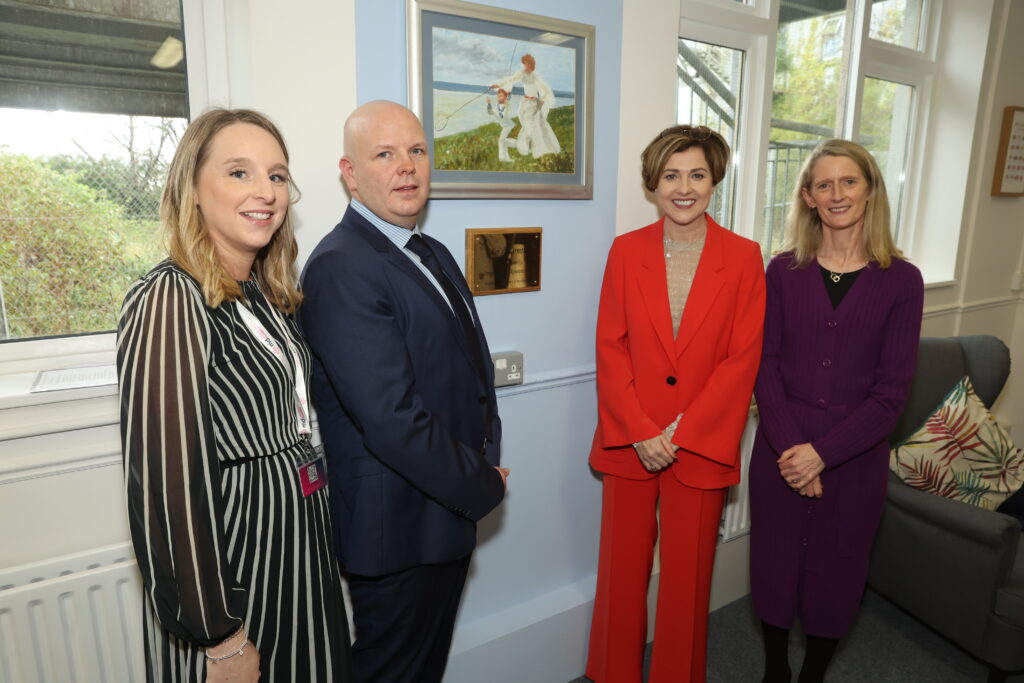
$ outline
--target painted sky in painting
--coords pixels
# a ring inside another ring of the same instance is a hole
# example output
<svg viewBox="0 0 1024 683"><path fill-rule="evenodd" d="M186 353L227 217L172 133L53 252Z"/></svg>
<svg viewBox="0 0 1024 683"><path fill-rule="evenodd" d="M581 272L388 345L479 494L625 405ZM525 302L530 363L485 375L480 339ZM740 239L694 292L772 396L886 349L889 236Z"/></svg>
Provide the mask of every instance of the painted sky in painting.
<svg viewBox="0 0 1024 683"><path fill-rule="evenodd" d="M575 52L572 48L529 41L524 41L482 34L435 27L432 34L433 46L433 80L486 86L510 75L521 68L520 60L523 54L533 54L537 63L536 72L555 90L573 92L575 88Z"/></svg>

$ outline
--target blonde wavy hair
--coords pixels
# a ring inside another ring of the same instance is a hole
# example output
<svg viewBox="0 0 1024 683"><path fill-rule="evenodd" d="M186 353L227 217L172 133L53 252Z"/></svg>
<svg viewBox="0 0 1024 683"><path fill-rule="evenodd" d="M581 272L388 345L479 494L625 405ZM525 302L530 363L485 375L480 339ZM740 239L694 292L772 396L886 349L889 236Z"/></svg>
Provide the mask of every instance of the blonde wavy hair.
<svg viewBox="0 0 1024 683"><path fill-rule="evenodd" d="M866 255L884 269L889 267L894 259L905 259L905 255L895 246L890 229L890 208L883 176L873 156L862 146L851 141L839 139L832 139L820 143L805 160L792 195L786 221L786 237L783 251L792 251L793 257L792 268L802 268L814 260L822 242L822 228L820 218L816 209L808 206L802 195L803 190L810 192L815 164L824 156L839 156L851 159L858 167L869 186L869 194L864 216L864 228L862 232L863 248Z"/></svg>
<svg viewBox="0 0 1024 683"><path fill-rule="evenodd" d="M223 302L244 299L244 295L238 282L226 271L219 258L213 241L204 227L197 204L196 185L199 172L207 158L211 142L218 132L233 124L244 123L254 125L270 133L279 144L287 162L289 158L287 148L279 130L266 116L253 110L215 108L206 111L191 122L182 136L170 165L161 203L160 213L167 240L170 258L200 283L207 305L216 309ZM268 300L286 313L294 313L302 298L298 289L295 263L298 251L290 209L269 243L258 253L253 265L255 276ZM299 192L289 177L289 206L298 200Z"/></svg>

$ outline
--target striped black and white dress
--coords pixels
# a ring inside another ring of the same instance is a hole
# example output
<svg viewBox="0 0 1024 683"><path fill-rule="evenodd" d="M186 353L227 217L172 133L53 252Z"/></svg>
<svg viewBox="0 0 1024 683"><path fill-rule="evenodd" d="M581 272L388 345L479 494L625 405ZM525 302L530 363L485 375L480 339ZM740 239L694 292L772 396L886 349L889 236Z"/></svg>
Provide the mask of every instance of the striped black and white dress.
<svg viewBox="0 0 1024 683"><path fill-rule="evenodd" d="M125 299L119 320L117 357L129 524L146 594L144 618L147 668L149 681L204 681L206 663L202 647L218 643L244 625L260 655L261 683L351 680L348 628L342 594L342 582L333 551L326 487L303 498L296 466L306 451L298 432L294 398L294 364L276 359L249 331L234 302L207 308L199 284L171 261L164 261L131 287ZM309 354L293 323L270 305L253 282L242 284L249 307L272 336L292 339L299 351L308 386Z"/></svg>

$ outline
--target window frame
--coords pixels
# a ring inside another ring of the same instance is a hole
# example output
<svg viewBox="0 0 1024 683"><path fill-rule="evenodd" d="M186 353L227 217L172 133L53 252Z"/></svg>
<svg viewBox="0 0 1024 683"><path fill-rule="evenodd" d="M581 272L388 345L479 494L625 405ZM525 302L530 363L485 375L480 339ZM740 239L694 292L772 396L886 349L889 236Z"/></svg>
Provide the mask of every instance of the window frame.
<svg viewBox="0 0 1024 683"><path fill-rule="evenodd" d="M938 14L940 0L927 0L921 17L922 49L918 50L869 38L871 1L864 1L861 71L856 93L856 120L844 134L851 138L859 126L864 78L875 78L912 86L915 92L910 120L912 127L910 133L904 173L906 179L920 179L919 170L924 166L926 150L923 141L928 140L928 126L936 73L938 66L936 59L936 27L933 23ZM921 181L909 182L905 180L899 213L902 217L897 234L897 244L907 252L914 243L918 226L917 216L921 198Z"/></svg>
<svg viewBox="0 0 1024 683"><path fill-rule="evenodd" d="M773 21L763 14L771 9L764 0L754 0L753 4L724 7L697 0L682 0L678 38L713 44L744 52L740 94L737 103L737 146L732 159L735 169L733 224L735 232L756 241L760 235L761 205L741 199L746 196L762 196L766 179L761 171L767 162L768 126L770 122L771 83L775 59L775 39L766 31ZM734 14L743 18L738 21L724 21Z"/></svg>

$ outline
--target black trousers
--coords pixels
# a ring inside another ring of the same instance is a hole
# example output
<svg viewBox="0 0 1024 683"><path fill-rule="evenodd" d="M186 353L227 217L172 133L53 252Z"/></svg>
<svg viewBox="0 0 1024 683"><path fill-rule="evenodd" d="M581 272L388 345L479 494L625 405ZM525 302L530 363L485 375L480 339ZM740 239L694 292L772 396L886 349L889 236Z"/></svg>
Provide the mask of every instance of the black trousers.
<svg viewBox="0 0 1024 683"><path fill-rule="evenodd" d="M421 565L392 574L374 577L349 575L349 583L356 637L352 650L355 683L440 683L446 666L457 610L467 575L470 555L453 562L436 565Z"/></svg>

